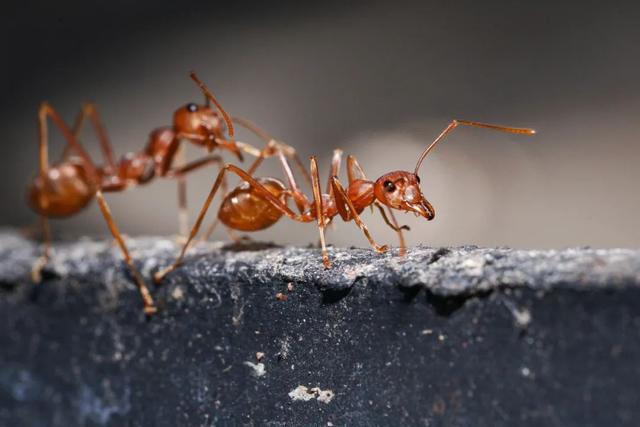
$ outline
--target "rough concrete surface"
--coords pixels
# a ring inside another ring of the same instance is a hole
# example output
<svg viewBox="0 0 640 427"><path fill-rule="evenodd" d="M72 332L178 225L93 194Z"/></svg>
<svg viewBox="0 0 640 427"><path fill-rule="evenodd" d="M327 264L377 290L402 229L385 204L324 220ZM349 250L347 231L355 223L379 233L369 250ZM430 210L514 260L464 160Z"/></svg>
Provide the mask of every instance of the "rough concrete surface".
<svg viewBox="0 0 640 427"><path fill-rule="evenodd" d="M41 285L30 283L29 270L38 253L38 246L7 229L0 236L0 425L54 426L299 425L492 425L639 425L640 414L640 250L579 248L554 251L534 251L479 247L412 248L404 259L394 252L378 256L367 249L331 249L332 269L323 269L318 248L278 247L254 243L241 246L210 242L197 247L162 286L151 288L161 311L149 320L142 313L139 296L116 247L107 241L82 240L57 244ZM138 266L147 279L170 261L177 247L169 238L128 239Z"/></svg>

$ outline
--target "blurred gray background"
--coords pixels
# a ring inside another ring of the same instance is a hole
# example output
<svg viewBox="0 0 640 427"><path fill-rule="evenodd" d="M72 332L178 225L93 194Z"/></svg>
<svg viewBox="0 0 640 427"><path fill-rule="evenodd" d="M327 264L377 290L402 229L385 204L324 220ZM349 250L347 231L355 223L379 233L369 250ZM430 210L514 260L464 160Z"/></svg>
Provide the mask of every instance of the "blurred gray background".
<svg viewBox="0 0 640 427"><path fill-rule="evenodd" d="M433 222L401 214L400 221L413 227L407 242L435 245L472 244L543 248L581 245L639 247L640 237L640 167L640 73L640 5L636 2L424 1L364 2L134 2L115 0L104 2L19 2L3 6L0 30L2 51L0 118L3 131L0 172L0 223L24 227L37 221L24 202L24 189L37 168L36 111L41 100L49 100L70 123L83 101L97 102L117 154L142 149L152 128L170 124L174 109L202 97L187 75L192 68L208 83L229 112L252 119L277 137L297 147L305 162L309 155L319 155L324 182L333 148L340 147L357 157L371 178L395 169L412 169L421 150L454 118L537 128L537 136L523 137L469 128L459 129L426 160L421 174L424 193L438 210ZM177 232L176 183L159 179L151 184L107 197L121 229L129 235ZM53 222L56 236L104 235L108 232L95 203L75 218ZM316 227L283 220L271 229L252 235L257 239L304 244L317 241ZM189 201L193 219L216 174L215 166L189 177ZM356 225L339 222L328 238L332 244L368 246ZM395 237L378 216L363 215L379 242L396 244ZM97 157L96 140L85 131L83 141ZM281 177L273 159L261 172ZM54 131L52 153L61 150L62 138ZM202 154L192 146L189 158ZM238 137L258 143L244 132ZM214 237L226 239L222 229Z"/></svg>

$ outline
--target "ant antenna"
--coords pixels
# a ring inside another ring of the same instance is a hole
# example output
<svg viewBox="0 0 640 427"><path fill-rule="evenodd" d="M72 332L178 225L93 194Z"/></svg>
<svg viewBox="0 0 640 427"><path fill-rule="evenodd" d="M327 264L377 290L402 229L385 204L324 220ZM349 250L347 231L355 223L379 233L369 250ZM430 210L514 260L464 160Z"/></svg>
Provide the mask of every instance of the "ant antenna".
<svg viewBox="0 0 640 427"><path fill-rule="evenodd" d="M470 121L462 120L453 120L445 129L424 151L417 162L414 173L416 176L423 161L435 146L441 141L454 129L459 125L463 125L488 129L517 134L532 135L536 133L536 130L525 128L516 128Z"/></svg>
<svg viewBox="0 0 640 427"><path fill-rule="evenodd" d="M200 80L194 71L191 71L190 76L196 83L204 93L208 100L212 101L222 115L228 128L228 132L229 136L234 136L234 129L232 121L230 117L226 112L221 105L216 99L205 84Z"/></svg>

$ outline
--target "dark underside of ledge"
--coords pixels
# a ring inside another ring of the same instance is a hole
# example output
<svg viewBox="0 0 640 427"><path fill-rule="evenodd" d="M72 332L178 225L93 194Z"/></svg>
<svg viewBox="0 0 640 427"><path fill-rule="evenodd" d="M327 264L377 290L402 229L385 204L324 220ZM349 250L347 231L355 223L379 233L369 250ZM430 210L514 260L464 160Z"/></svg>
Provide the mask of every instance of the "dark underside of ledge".
<svg viewBox="0 0 640 427"><path fill-rule="evenodd" d="M535 251L472 247L412 248L404 259L393 253L377 255L366 249L331 249L332 269L323 269L318 248L277 247L252 243L240 247L208 242L196 248L162 286L151 286L160 312L150 320L144 317L137 291L117 250L110 242L87 240L57 244L41 285L32 284L28 275L39 248L10 229L0 233L0 425L21 426L335 425L451 425L455 426L572 425L640 425L640 250L597 250L582 248L553 251ZM177 246L169 239L144 238L128 240L137 265L147 279L173 257Z"/></svg>

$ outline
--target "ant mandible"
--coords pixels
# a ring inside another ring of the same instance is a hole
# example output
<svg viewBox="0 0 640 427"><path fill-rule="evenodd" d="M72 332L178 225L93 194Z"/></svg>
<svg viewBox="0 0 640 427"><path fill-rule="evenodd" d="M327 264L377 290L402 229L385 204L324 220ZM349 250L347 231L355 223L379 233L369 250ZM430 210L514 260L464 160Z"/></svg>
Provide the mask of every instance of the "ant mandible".
<svg viewBox="0 0 640 427"><path fill-rule="evenodd" d="M182 139L204 147L210 152L217 148L229 150L242 160L242 151L257 157L250 169L255 170L264 158L274 155L276 151L292 158L303 167L294 149L269 137L252 123L244 119L229 116L203 82L192 72L191 77L199 86L207 100L205 105L190 103L174 112L173 126L157 128L150 133L149 140L143 151L126 154L116 163L110 143L96 107L92 104L84 105L72 131L56 111L46 102L42 103L38 113L39 129L39 172L30 183L28 190L28 202L32 209L39 214L44 240L44 252L34 264L32 271L33 280L38 283L41 279L41 272L50 258L51 235L48 218L62 218L72 216L86 207L95 196L108 226L120 249L138 287L143 300L145 313L152 314L157 311L144 280L135 267L127 247L111 214L103 193L123 191L130 187L147 183L155 177L175 178L182 184L179 190L180 212L186 210L185 185L183 179L188 173L215 162L222 168L224 163L219 155L208 155L181 166L173 166ZM95 165L77 137L87 117L91 121L100 145L105 165ZM53 165L49 164L47 118L58 127L66 141L61 161ZM230 138L234 133L234 122L255 133L266 142L265 147L260 150L246 143L224 138L225 124ZM209 101L215 105L219 114L209 107Z"/></svg>
<svg viewBox="0 0 640 427"><path fill-rule="evenodd" d="M386 224L398 233L401 255L406 251L402 230L409 227L399 226L392 209L413 213L430 221L435 218L435 209L422 193L418 172L424 160L437 144L459 125L469 126L525 135L536 134L533 129L509 127L463 120L453 120L421 154L413 172L403 171L394 171L383 175L374 181L368 180L354 156L347 156L348 188L344 188L338 177L342 154L342 150L335 150L326 193L321 193L316 156L311 156L310 163L313 197L311 201L299 190L287 161L282 153L278 154L289 184L288 188L280 181L274 178L256 178L236 166L227 164L219 173L190 233L189 237L174 262L154 275L154 280L158 282L180 265L192 240L197 234L206 213L227 172L235 174L244 182L225 196L218 211L218 219L230 228L245 231L257 231L273 225L284 215L295 221L307 223L316 221L319 232L324 268L331 267L325 240L325 228L337 214L346 222L353 220L365 235L373 249L378 253L384 253L390 248L386 245L378 245L359 216L366 207L375 206L381 214ZM288 199L293 199L299 213L294 212L288 205Z"/></svg>

